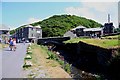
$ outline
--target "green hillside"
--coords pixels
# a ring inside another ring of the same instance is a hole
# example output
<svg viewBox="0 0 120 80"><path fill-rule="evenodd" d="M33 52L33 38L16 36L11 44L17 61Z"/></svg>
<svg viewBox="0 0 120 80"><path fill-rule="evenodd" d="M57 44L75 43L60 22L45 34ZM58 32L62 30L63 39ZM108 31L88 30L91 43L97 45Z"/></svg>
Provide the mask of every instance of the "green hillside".
<svg viewBox="0 0 120 80"><path fill-rule="evenodd" d="M87 19L83 17L79 17L74 15L55 15L51 17L49 17L49 18L42 21L40 21L32 24L30 24L34 26L39 25L42 27L43 33L43 37L50 37L61 36L67 31L71 29L81 25L86 27L89 28L97 27L101 27L102 25L90 19Z"/></svg>

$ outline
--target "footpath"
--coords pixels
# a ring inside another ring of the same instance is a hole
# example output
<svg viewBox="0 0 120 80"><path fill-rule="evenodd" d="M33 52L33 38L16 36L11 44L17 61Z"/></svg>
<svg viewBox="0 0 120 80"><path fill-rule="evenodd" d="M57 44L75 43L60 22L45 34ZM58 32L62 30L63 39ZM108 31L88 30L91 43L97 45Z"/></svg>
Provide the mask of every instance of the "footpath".
<svg viewBox="0 0 120 80"><path fill-rule="evenodd" d="M24 58L26 54L26 49L28 44L23 45L25 44L21 43L18 43L20 44L17 44L17 48L16 51L10 51L9 47L3 49L2 52L2 78L22 78L23 70L22 65L23 67L24 62Z"/></svg>

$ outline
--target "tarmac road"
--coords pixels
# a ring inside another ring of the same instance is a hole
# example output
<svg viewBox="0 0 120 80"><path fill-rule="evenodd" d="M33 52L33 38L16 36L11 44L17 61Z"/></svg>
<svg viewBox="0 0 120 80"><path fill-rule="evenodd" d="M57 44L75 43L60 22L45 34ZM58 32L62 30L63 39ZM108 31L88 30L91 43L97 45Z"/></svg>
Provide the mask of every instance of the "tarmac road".
<svg viewBox="0 0 120 80"><path fill-rule="evenodd" d="M22 76L23 68L22 67L24 63L24 58L26 54L27 44L28 46L27 42L25 45L23 43L19 43L18 42L16 51L11 51L10 52L9 47L3 49L2 54L2 78L24 78Z"/></svg>

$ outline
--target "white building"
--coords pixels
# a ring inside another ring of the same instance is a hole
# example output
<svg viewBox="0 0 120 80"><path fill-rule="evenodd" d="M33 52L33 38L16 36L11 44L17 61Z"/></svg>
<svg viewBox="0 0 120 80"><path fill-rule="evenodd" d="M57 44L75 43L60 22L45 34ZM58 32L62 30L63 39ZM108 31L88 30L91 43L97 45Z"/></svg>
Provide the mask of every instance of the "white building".
<svg viewBox="0 0 120 80"><path fill-rule="evenodd" d="M6 44L8 40L10 36L9 30L10 32L10 28L3 24L0 24L0 42L3 41L4 41Z"/></svg>

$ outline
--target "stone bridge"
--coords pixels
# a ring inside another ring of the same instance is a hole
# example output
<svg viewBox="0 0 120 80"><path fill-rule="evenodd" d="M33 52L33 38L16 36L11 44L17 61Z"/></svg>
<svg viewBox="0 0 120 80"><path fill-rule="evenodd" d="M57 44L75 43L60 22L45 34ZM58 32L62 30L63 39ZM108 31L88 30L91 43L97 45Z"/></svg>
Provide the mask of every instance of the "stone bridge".
<svg viewBox="0 0 120 80"><path fill-rule="evenodd" d="M41 45L48 44L54 44L58 45L62 44L63 40L64 41L70 40L70 37L48 37L44 38L38 39L37 44L40 44L38 45L43 44Z"/></svg>

